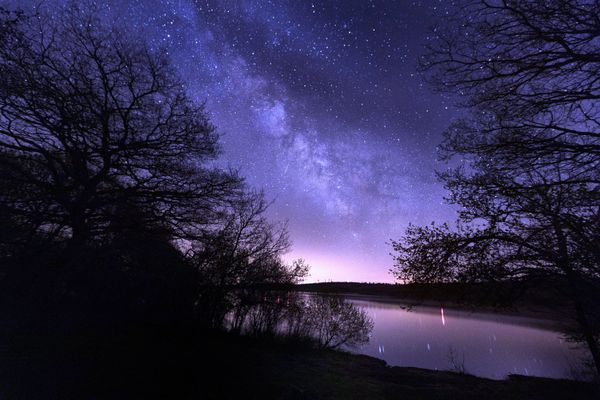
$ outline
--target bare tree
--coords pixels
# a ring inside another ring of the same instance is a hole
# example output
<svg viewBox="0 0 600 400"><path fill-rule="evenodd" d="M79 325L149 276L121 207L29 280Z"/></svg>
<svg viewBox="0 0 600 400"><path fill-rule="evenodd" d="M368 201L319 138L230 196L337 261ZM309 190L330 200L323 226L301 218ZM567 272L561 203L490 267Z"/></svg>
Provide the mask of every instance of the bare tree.
<svg viewBox="0 0 600 400"><path fill-rule="evenodd" d="M600 64L600 22L597 17L600 10L600 3L576 0L556 1L468 1L435 30L435 39L421 63L427 76L437 89L456 95L471 112L467 117L456 122L449 131L444 148L452 154L457 152L485 154L497 167L511 170L516 166L545 167L546 156L555 157L560 154L563 163L578 172L570 180L598 183L598 168L600 149L598 115L600 84L597 79L597 71Z"/></svg>
<svg viewBox="0 0 600 400"><path fill-rule="evenodd" d="M0 10L0 162L3 179L10 179L18 189L1 195L2 207L37 226L39 231L69 239L71 247L76 248L105 233L120 203L134 203L149 218L167 225L175 238L192 238L214 221L224 200L239 186L239 180L234 174L207 167L207 162L218 154L218 136L206 116L203 107L191 100L164 52L150 49L141 39L117 27L107 26L92 14L74 7L56 19L40 14L26 16Z"/></svg>
<svg viewBox="0 0 600 400"><path fill-rule="evenodd" d="M289 250L290 244L286 224L274 224L268 221L264 214L268 206L262 192L251 191L239 196L216 228L209 232L196 243L190 253L190 257L207 284L221 287L250 285L260 283L277 283L282 281L288 271L280 260L280 256Z"/></svg>
<svg viewBox="0 0 600 400"><path fill-rule="evenodd" d="M460 207L459 223L453 229L447 226L409 227L403 239L392 243L396 251L394 272L399 279L424 282L461 280L465 281L512 280L534 275L558 278L563 282L574 308L574 314L597 368L600 372L599 323L592 294L600 279L600 128L598 124L599 90L597 78L600 25L598 18L599 3L574 1L469 1L435 30L437 37L422 62L422 68L437 89L457 95L466 109L447 131L441 149L441 157L456 164L439 174L450 191L449 201Z"/></svg>
<svg viewBox="0 0 600 400"><path fill-rule="evenodd" d="M311 333L316 339L321 347L326 348L338 348L345 345L350 346L356 346L368 342L370 333L373 327L373 321L369 318L365 312L342 298L334 296L313 296L309 300L307 305L308 309L306 313L306 323L310 327Z"/></svg>
<svg viewBox="0 0 600 400"><path fill-rule="evenodd" d="M245 308L255 303L255 287L266 284L288 284L302 278L307 272L308 267L302 262L287 266L280 257L291 247L285 223L276 224L269 222L265 215L268 205L262 192L250 191L242 194L234 201L218 225L199 240L194 242L188 254L189 260L198 272L201 289L198 304L201 312L206 314L203 318L213 327L220 327L227 313L235 307Z"/></svg>

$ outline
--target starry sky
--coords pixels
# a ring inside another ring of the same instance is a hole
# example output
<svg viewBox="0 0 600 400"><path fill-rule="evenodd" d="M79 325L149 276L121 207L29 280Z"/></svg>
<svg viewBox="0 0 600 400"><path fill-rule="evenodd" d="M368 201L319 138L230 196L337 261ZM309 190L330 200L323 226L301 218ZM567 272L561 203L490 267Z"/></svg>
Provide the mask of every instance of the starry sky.
<svg viewBox="0 0 600 400"><path fill-rule="evenodd" d="M238 169L250 185L264 189L268 198L274 201L269 211L271 219L287 220L294 248L284 259L304 258L312 267L308 281L339 281L392 282L389 239L400 237L409 221L418 224L454 220L454 210L443 202L445 192L434 171L445 166L436 161L436 149L444 129L457 112L451 100L431 91L415 68L427 42L433 39L430 27L452 7L449 1L338 0L334 1L271 0L107 0L96 3L103 15L143 34L152 47L163 47L167 50L193 97L206 103L207 112L222 135L223 154L219 162ZM46 0L42 5L53 12L61 12L65 0ZM5 6L26 8L40 1L0 1Z"/></svg>

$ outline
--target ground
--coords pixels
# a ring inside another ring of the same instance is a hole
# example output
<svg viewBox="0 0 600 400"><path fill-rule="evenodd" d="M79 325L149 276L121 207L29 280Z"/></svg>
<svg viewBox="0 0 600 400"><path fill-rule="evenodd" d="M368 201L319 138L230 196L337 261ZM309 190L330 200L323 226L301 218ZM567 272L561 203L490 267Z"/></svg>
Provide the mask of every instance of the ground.
<svg viewBox="0 0 600 400"><path fill-rule="evenodd" d="M595 385L569 381L516 377L503 381L496 381L448 372L440 372L411 368L389 367L382 361L374 358L330 350L321 350L302 343L292 343L272 338L246 338L223 334L206 334L192 326L147 326L86 327L82 330L50 334L36 329L3 338L2 351L3 361L0 371L0 397L8 399L291 399L508 399L599 399Z"/></svg>

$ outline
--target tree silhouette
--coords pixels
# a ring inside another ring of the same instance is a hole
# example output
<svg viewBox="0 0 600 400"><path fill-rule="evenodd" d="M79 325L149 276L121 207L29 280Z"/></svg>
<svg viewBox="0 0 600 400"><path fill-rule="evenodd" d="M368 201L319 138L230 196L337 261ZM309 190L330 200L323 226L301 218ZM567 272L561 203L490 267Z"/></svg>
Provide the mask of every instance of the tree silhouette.
<svg viewBox="0 0 600 400"><path fill-rule="evenodd" d="M573 304L574 314L597 368L600 372L600 351L597 346L600 327L595 305L597 296L590 296L600 285L600 127L598 123L598 84L595 72L598 66L599 5L593 2L564 1L554 2L481 1L468 3L436 29L437 38L422 61L422 68L437 89L459 96L466 108L462 118L453 123L447 131L441 149L442 158L455 164L439 174L450 191L449 202L460 206L459 223L454 229L447 226L409 227L403 239L394 243L396 265L394 272L399 279L414 281L472 281L518 279L535 275L561 279Z"/></svg>
<svg viewBox="0 0 600 400"><path fill-rule="evenodd" d="M599 3L568 0L547 2L497 1L469 1L434 30L435 39L420 63L432 84L439 90L455 95L473 112L450 128L445 147L450 152L478 153L494 159L496 167L511 170L516 166L527 168L545 166L547 156L555 159L560 155L562 163L579 172L572 180L598 182L598 165L600 154L600 144L598 140L598 95L600 84L597 79L597 67L600 62L599 51L600 22L597 17L600 7Z"/></svg>
<svg viewBox="0 0 600 400"><path fill-rule="evenodd" d="M247 192L239 196L225 216L217 229L209 233L198 242L191 252L191 258L196 267L211 285L222 286L249 285L257 283L278 282L283 281L284 270L281 266L280 256L289 250L290 243L286 226L271 224L264 215L268 205L265 200L263 192Z"/></svg>
<svg viewBox="0 0 600 400"><path fill-rule="evenodd" d="M164 52L148 48L144 42L119 28L106 26L92 14L74 7L60 17L50 18L44 15L25 16L2 10L0 16L0 162L4 179L12 181L14 190L1 194L2 208L37 227L37 232L67 239L71 248L79 248L93 239L105 235L122 204L130 203L143 210L146 217L165 226L174 238L194 238L218 216L220 204L239 186L239 179L232 173L209 168L206 163L218 154L218 136L204 113L203 107L190 99Z"/></svg>
<svg viewBox="0 0 600 400"><path fill-rule="evenodd" d="M308 301L308 309L306 313L308 318L307 323L311 328L312 332L321 347L326 348L339 348L343 346L357 346L365 343L369 341L369 335L373 328L373 322L368 316L365 311L342 298L334 296L313 296Z"/></svg>
<svg viewBox="0 0 600 400"><path fill-rule="evenodd" d="M198 272L202 289L200 302L203 306L203 311L210 313L206 318L212 326L220 326L226 313L233 307L234 299L229 298L233 291L265 284L291 283L307 274L307 266L302 262L289 267L282 262L281 256L289 250L290 244L286 224L271 224L264 214L268 206L263 193L250 191L240 195L223 218L217 229L207 233L202 239L194 243L188 254L190 262ZM237 292L233 298L239 297L241 293ZM251 293L250 298L255 297Z"/></svg>

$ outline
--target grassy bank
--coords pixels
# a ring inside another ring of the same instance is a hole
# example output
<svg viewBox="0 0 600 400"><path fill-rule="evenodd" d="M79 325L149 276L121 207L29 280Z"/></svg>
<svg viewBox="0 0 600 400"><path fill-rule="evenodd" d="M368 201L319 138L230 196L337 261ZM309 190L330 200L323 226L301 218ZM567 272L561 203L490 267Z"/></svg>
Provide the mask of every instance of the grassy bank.
<svg viewBox="0 0 600 400"><path fill-rule="evenodd" d="M496 381L448 372L440 372L411 368L388 367L383 361L373 358L329 350L316 349L305 343L292 343L273 338L249 338L220 334L206 334L192 326L159 327L150 325L122 327L114 328L88 327L82 330L41 334L39 330L23 331L2 343L2 364L0 370L0 397L8 399L267 399L441 399L449 398L485 399L595 399L594 387L589 384L557 380L516 377L503 381Z"/></svg>

